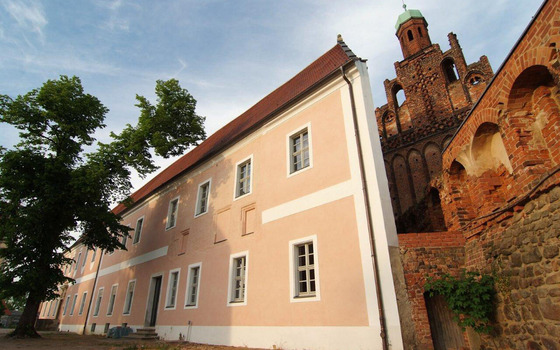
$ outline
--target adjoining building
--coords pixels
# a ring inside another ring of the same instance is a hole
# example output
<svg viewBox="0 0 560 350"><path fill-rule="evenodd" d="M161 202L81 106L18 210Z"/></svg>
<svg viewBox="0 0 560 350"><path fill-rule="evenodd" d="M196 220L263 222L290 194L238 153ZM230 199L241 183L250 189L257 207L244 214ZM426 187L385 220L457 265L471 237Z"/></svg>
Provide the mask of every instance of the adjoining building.
<svg viewBox="0 0 560 350"><path fill-rule="evenodd" d="M409 8L404 11L398 18L396 25L396 35L402 50L403 60L395 63L396 78L383 81L388 103L375 109L377 122L390 189L392 205L397 223L398 232L418 232L445 231L445 224L435 184L441 174L441 152L462 121L486 87L493 74L490 64L486 56L482 56L478 62L467 64L455 33L448 33L450 48L443 53L438 44L432 44L428 29L428 22L419 10Z"/></svg>
<svg viewBox="0 0 560 350"><path fill-rule="evenodd" d="M163 339L269 348L376 349L403 349L390 257L398 255L398 245L379 140L374 121L372 95L365 61L357 57L340 38L335 46L295 76L181 158L132 195L133 206L119 205L115 210L133 230L124 243L128 250L108 254L98 251L89 251L78 242L70 252L76 263L65 272L77 281L68 287L61 303L60 330L100 334L115 326L125 325L134 329L150 328ZM44 314L53 315L45 304Z"/></svg>

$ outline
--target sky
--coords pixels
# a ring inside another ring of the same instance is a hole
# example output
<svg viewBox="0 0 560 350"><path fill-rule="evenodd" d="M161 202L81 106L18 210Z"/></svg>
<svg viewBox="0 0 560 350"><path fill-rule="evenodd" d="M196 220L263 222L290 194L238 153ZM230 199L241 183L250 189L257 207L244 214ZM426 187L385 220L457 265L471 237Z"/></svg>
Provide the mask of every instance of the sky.
<svg viewBox="0 0 560 350"><path fill-rule="evenodd" d="M51 0L0 0L0 93L14 97L39 87L46 81L64 75L80 77L86 93L96 96L110 110L106 117L106 128L95 133L98 141L109 142L110 131L118 133L128 123L135 124L139 114L135 98L136 94L143 95L155 104L155 80L176 78L197 100L197 113L206 117L206 132L210 135L256 103L335 45L339 32L355 54L368 60L369 76L373 93L374 105L378 107L386 103L383 80L395 78L394 63L403 59L394 26L398 15L403 12L402 0L177 0L79 0L73 1ZM456 33L468 64L475 62L483 55L488 56L493 70L497 70L541 4L540 0L410 0L405 2L409 9L419 9L426 19L432 43L439 43L443 51L449 49L447 33ZM0 124L0 146L10 147L18 141L17 131L4 124ZM133 184L137 189L151 178L141 179L134 175ZM155 162L164 168L174 160L157 158Z"/></svg>

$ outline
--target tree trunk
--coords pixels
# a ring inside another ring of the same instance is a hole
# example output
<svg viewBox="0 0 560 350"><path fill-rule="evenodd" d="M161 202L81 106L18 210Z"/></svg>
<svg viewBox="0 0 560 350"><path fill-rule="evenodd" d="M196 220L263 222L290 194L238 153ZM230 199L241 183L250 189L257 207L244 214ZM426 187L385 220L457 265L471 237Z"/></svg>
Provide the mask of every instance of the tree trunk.
<svg viewBox="0 0 560 350"><path fill-rule="evenodd" d="M27 300L24 310L14 331L8 334L7 337L24 338L39 338L40 336L35 329L35 324L39 307L42 300L38 300L30 295Z"/></svg>

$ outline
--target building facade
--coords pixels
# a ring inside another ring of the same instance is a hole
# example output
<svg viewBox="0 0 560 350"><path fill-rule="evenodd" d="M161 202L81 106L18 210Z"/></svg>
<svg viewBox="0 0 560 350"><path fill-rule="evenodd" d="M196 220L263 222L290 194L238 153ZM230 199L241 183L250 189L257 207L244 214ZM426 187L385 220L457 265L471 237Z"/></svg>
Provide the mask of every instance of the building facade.
<svg viewBox="0 0 560 350"><path fill-rule="evenodd" d="M59 330L100 334L115 326L126 325L134 329L153 328L162 339L268 348L374 349L403 347L391 266L391 254L398 254L398 243L390 205L387 182L373 114L372 96L365 62L354 55L340 38L336 45L309 66L162 172L133 195L134 205L127 207L120 205L114 210L132 230L125 243L127 249L109 254L89 251L78 243L70 252L76 263L66 271L77 283L68 286L61 302Z"/></svg>
<svg viewBox="0 0 560 350"><path fill-rule="evenodd" d="M478 62L467 64L455 33L448 33L450 48L443 53L438 44L432 44L428 30L428 23L419 10L405 9L396 22L396 33L403 55L403 60L395 63L396 78L383 81L388 104L376 108L375 112L390 189L392 204L397 224L398 232L425 232L446 230L435 184L441 174L441 152L468 112L486 87L493 74L487 56L482 56Z"/></svg>

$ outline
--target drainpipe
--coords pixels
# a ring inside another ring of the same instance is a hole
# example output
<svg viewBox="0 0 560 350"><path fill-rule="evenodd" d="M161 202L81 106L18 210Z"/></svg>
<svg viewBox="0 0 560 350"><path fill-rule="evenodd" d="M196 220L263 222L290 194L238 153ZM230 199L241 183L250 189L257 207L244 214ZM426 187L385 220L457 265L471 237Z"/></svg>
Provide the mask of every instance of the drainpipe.
<svg viewBox="0 0 560 350"><path fill-rule="evenodd" d="M363 155L358 122L355 101L352 84L345 74L344 67L340 67L341 74L348 86L351 104L354 131L358 154L359 162L360 174L364 199L364 203L366 210L366 218L370 242L371 256L373 260L375 284L380 324L380 334L382 341L382 345L384 350L388 349L385 319L385 314L383 306L383 302L381 293L378 261L376 255L376 244L373 229L370 206L370 202L363 158Z"/></svg>
<svg viewBox="0 0 560 350"><path fill-rule="evenodd" d="M102 261L104 255L104 251L103 248L100 252L100 256L98 265L97 266L94 281L91 294L90 302L87 309L85 321L83 328L83 335L87 334L86 333L87 325L89 317L91 306L94 300L94 293L97 285L99 272Z"/></svg>

